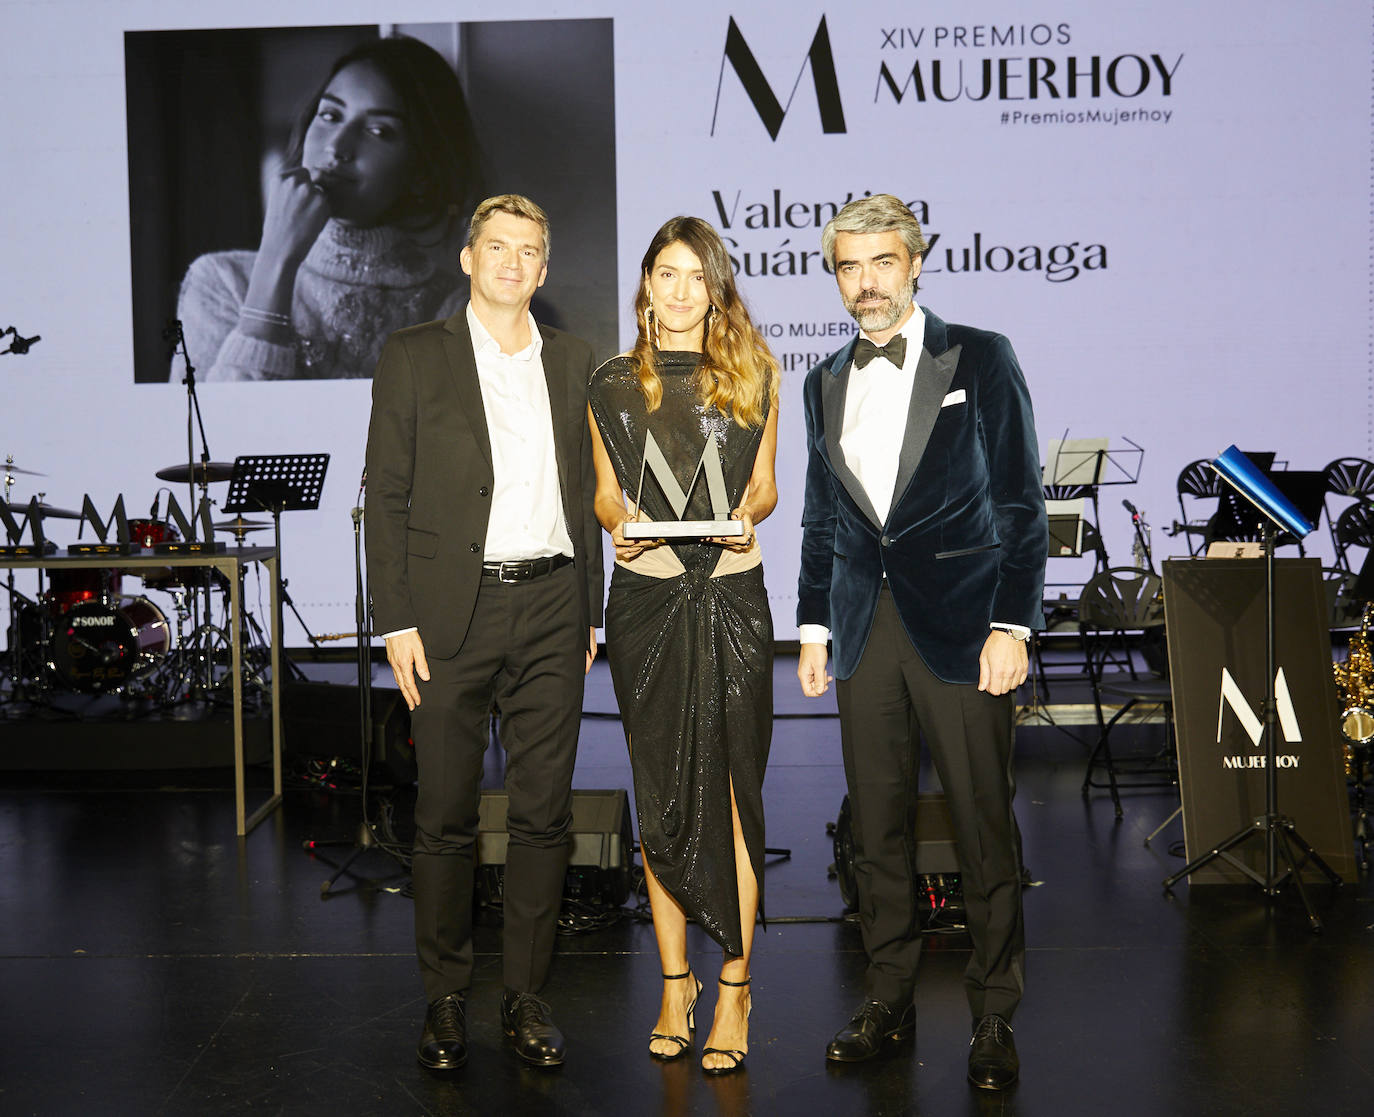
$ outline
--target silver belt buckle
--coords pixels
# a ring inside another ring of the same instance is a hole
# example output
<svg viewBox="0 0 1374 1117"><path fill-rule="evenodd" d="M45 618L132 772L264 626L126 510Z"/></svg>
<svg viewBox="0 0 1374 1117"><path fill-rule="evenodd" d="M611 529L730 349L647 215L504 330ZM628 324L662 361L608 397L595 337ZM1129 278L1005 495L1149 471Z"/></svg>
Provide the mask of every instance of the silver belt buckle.
<svg viewBox="0 0 1374 1117"><path fill-rule="evenodd" d="M511 584L522 580L514 573L519 564L514 562L503 562L499 564L498 573L498 582L507 584ZM511 572L511 576L507 576L508 568Z"/></svg>

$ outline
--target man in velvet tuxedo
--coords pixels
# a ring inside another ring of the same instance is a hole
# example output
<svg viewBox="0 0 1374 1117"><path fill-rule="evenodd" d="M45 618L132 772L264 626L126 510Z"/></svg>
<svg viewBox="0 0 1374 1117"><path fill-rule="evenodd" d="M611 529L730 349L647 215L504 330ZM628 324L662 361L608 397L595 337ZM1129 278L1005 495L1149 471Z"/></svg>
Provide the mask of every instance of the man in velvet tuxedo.
<svg viewBox="0 0 1374 1117"><path fill-rule="evenodd" d="M562 1064L565 1043L539 993L549 970L569 850L573 772L585 673L591 667L602 603L602 566L585 395L594 357L586 342L535 323L529 304L547 271L548 218L529 198L503 194L478 206L459 262L472 281L465 312L396 332L387 340L375 376L367 452L367 552L376 631L384 633L389 663L410 709L419 775L413 865L417 950L428 1009L418 1049L419 1062L432 1070L456 1070L467 1058L466 995L473 973L472 908L479 801L491 708L499 708L508 801L504 906L502 1024L522 1060L542 1067Z"/></svg>
<svg viewBox="0 0 1374 1117"><path fill-rule="evenodd" d="M860 923L869 961L864 1002L827 1047L828 1060L861 1061L915 1034L913 995L921 933L914 886L915 824L920 737L924 735L950 808L973 951L964 979L973 1021L968 1076L979 1088L1002 1089L1015 1082L1020 1067L1009 1023L1022 994L1024 959L1019 836L1012 808L1014 692L1027 676L1029 631L1042 623L1043 578L1048 546L1037 442L1026 384L1009 341L998 334L945 322L912 301L926 243L914 214L890 194L850 202L824 228L821 247L861 333L808 373L803 394L809 452L797 615L802 634L799 675L804 693L817 697L828 688L826 639L832 643L843 754L853 820Z"/></svg>

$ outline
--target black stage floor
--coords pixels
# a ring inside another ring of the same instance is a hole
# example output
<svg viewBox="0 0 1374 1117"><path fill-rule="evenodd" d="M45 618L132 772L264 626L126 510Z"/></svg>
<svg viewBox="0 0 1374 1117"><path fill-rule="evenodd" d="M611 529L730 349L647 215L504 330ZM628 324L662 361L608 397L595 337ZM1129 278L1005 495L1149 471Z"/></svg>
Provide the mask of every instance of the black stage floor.
<svg viewBox="0 0 1374 1117"><path fill-rule="evenodd" d="M1014 1024L1024 1069L1018 1088L1000 1097L971 1090L963 1079L969 1025L960 980L968 945L959 935L931 939L922 964L916 1045L873 1063L837 1071L823 1060L824 1045L860 997L863 957L856 925L843 921L825 824L836 816L844 787L834 718L788 716L808 712L785 656L778 661L778 719L765 791L770 846L791 848L791 859L772 858L764 880L771 924L756 940L751 1048L745 1074L707 1080L694 1060L660 1065L645 1054L661 984L651 926L635 918L563 940L547 995L570 1042L561 1071L525 1069L503 1045L498 1022L498 930L480 929L478 982L469 999L473 1049L466 1071L445 1078L422 1071L413 1057L424 1006L411 950L411 904L388 857L372 850L355 867L385 881L381 889L343 879L327 899L320 892L336 850L310 855L302 841L352 836L360 813L356 793L299 788L247 839L234 838L230 771L0 772L0 1112L7 1114L327 1115L470 1114L808 1114L1235 1115L1368 1113L1374 1100L1374 900L1369 880L1312 888L1327 928L1314 936L1293 893L1267 903L1256 888L1179 888L1167 899L1159 882L1183 863L1168 847L1181 836L1176 820L1147 848L1141 843L1178 802L1171 790L1130 793L1119 824L1104 792L1087 804L1078 795L1086 749L1058 727L1030 726L1020 732L1018 812L1034 886L1027 891L1028 991ZM630 779L618 721L585 719L576 786L629 789ZM694 968L709 982L718 967L715 947L693 927L690 940ZM588 711L614 711L607 674L599 661L587 693Z"/></svg>

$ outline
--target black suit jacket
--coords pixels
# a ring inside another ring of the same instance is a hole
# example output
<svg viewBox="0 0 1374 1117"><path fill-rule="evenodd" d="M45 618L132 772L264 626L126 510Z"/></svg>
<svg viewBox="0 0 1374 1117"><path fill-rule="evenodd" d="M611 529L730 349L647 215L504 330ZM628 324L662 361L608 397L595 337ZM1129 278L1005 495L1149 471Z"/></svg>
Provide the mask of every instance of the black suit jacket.
<svg viewBox="0 0 1374 1117"><path fill-rule="evenodd" d="M866 643L884 573L902 622L920 656L937 676L948 682L977 683L979 655L993 621L1043 627L1043 583L1048 543L1037 439L1026 383L1008 339L998 334L944 322L926 308L924 342L915 377L891 510L882 521L846 461L839 445L854 339L808 373L803 390L808 453L797 622L827 625L831 630L835 675L847 679L857 666Z"/></svg>
<svg viewBox="0 0 1374 1117"><path fill-rule="evenodd" d="M367 450L366 548L375 632L384 633L416 626L429 656L450 657L462 649L479 589L494 479L490 442L466 312L395 332L386 342L375 374ZM558 473L565 522L574 546L574 560L586 583L584 627L601 624L603 574L599 526L593 508L595 486L585 390L594 365L590 345L574 336L541 325L542 359L548 390Z"/></svg>

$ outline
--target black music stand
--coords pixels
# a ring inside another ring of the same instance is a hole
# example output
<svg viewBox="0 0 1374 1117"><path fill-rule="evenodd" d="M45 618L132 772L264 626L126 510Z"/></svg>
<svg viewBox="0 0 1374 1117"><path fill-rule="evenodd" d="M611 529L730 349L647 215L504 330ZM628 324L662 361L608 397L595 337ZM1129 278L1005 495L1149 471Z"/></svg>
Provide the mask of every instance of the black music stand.
<svg viewBox="0 0 1374 1117"><path fill-rule="evenodd" d="M1167 893L1176 882L1220 857L1260 886L1267 898L1276 895L1283 883L1291 878L1306 911L1313 933L1320 933L1323 926L1309 898L1300 872L1306 863L1314 864L1336 888L1344 882L1297 830L1292 818L1278 812L1276 723L1278 719L1275 691L1276 655L1276 609L1274 551L1277 526L1299 539L1310 532L1313 526L1261 471L1232 445L1211 464L1223 481L1264 515L1260 526L1266 566L1266 645L1263 729L1266 764L1265 813L1165 879L1162 885ZM1265 871L1262 876L1229 851L1258 836L1264 837ZM1280 874L1278 864L1280 852L1288 867ZM1303 853L1301 861L1294 856L1295 847Z"/></svg>
<svg viewBox="0 0 1374 1117"><path fill-rule="evenodd" d="M227 496L222 506L222 511L238 513L270 512L273 518L275 547L277 555L277 632L284 634L282 613L283 603L289 603L313 645L317 642L290 600L283 572L280 516L286 510L318 510L330 454L241 455L236 458ZM297 678L305 677L283 652L282 661Z"/></svg>

